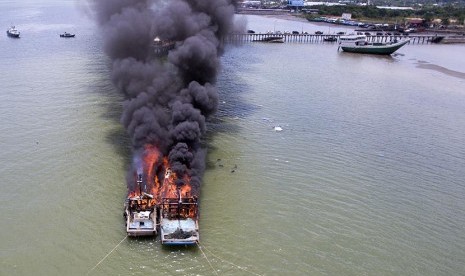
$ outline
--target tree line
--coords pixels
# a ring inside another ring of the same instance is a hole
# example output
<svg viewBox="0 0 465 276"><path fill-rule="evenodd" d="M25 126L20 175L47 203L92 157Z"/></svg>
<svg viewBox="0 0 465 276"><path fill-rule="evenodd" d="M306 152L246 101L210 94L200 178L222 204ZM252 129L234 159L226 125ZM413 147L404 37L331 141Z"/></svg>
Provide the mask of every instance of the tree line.
<svg viewBox="0 0 465 276"><path fill-rule="evenodd" d="M408 10L386 9L381 9L374 6L334 6L321 5L317 6L313 6L312 8L318 9L318 15L323 15L340 16L344 13L351 13L353 19L363 20L364 19L374 19L380 21L386 21L390 19L399 19L401 20L410 17L416 17L424 19L425 23L429 23L436 19L441 19L443 25L448 25L451 19L457 20L458 24L464 24L465 16L465 8L450 6L445 6L441 7L437 6L426 7L419 9ZM310 17L314 17L317 15L307 15Z"/></svg>

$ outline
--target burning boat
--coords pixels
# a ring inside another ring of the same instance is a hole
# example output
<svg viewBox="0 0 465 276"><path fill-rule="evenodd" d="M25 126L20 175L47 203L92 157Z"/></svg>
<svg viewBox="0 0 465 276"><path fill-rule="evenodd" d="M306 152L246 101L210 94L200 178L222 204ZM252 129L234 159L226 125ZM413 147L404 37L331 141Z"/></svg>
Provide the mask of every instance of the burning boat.
<svg viewBox="0 0 465 276"><path fill-rule="evenodd" d="M144 192L140 191L139 195L133 194L129 195L125 203L125 210L124 215L126 219L126 231L129 236L149 236L157 234L156 223L157 219L156 214L156 201L154 195ZM142 178L142 174L138 174L137 183L141 190L143 182Z"/></svg>
<svg viewBox="0 0 465 276"><path fill-rule="evenodd" d="M189 174L172 167L167 157L163 157L157 148L153 146L147 145L141 155L134 159L134 168L136 169L134 181L129 180L128 185L129 193L125 205L126 231L129 236L135 236L156 235L159 230L162 244L175 245L192 245L197 243L199 239L198 212L198 203L197 196L192 192L191 181Z"/></svg>
<svg viewBox="0 0 465 276"><path fill-rule="evenodd" d="M198 211L198 206L197 197L190 195L190 186L185 184L181 187L174 183L174 178L170 168L168 168L165 174L163 195L160 206L159 211L160 227L161 243L167 245L195 245L199 240Z"/></svg>

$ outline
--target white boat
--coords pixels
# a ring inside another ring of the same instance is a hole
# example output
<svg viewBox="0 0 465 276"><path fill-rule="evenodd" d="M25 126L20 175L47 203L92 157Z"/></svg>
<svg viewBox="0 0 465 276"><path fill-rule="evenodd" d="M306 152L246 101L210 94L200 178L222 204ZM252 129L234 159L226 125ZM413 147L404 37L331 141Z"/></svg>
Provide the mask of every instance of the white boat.
<svg viewBox="0 0 465 276"><path fill-rule="evenodd" d="M18 38L20 37L20 32L14 27L16 26L12 26L7 30L7 34L9 37Z"/></svg>
<svg viewBox="0 0 465 276"><path fill-rule="evenodd" d="M60 34L60 37L67 38L71 38L75 37L75 34L67 33L69 32L65 32L62 34Z"/></svg>
<svg viewBox="0 0 465 276"><path fill-rule="evenodd" d="M346 36L340 36L339 41L339 46L343 51L355 53L375 54L382 55L390 55L410 41L409 39L403 40L395 40L387 42L368 42L366 35L348 35Z"/></svg>
<svg viewBox="0 0 465 276"><path fill-rule="evenodd" d="M153 236L157 234L157 227L156 223L157 219L156 215L156 203L153 195L143 192L138 193L140 194L134 195L128 196L128 197L125 203L125 210L124 215L126 219L126 231L128 236ZM142 176L140 173L138 176L137 184L141 187L142 185Z"/></svg>

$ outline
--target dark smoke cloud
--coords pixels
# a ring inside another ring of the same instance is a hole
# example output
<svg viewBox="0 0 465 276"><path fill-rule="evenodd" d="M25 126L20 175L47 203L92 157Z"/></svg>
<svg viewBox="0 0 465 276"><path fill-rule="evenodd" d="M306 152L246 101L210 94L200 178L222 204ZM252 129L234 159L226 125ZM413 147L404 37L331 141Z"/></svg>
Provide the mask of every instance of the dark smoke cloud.
<svg viewBox="0 0 465 276"><path fill-rule="evenodd" d="M188 175L191 179L193 191L197 193L205 166L205 152L200 146L201 137L206 133L206 119L217 110L218 98L215 83L220 65L219 58L223 51L223 39L232 29L235 0L171 0L167 1L133 0L88 0L104 37L104 50L112 61L112 79L118 89L124 93L126 99L123 105L124 109L121 119L131 139L135 160L139 160L145 145L155 145L164 156L168 156L173 171L179 176ZM152 41L157 36L164 40L174 41L175 46L162 61L155 59L152 54ZM137 161L133 166L140 166Z"/></svg>

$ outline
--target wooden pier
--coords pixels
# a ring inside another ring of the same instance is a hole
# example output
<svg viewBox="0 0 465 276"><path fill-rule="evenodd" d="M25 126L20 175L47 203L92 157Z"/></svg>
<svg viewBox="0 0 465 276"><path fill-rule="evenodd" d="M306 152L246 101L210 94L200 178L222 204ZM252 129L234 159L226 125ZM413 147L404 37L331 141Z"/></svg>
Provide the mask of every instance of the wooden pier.
<svg viewBox="0 0 465 276"><path fill-rule="evenodd" d="M265 40L269 37L281 37L285 43L336 43L333 41L325 41L325 39L332 37L338 39L340 35L330 34L277 34L259 33L251 34L248 33L244 34L231 34L226 37L226 43L246 43ZM403 35L370 35L372 36L367 36L367 40L373 42L385 42L397 40L398 41L410 39L410 44L430 44L437 35L411 35L407 36Z"/></svg>

